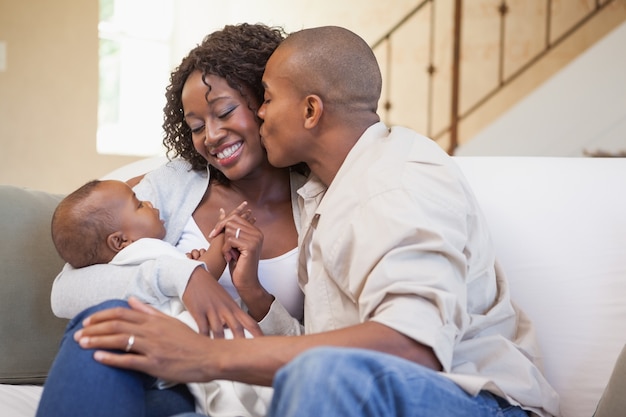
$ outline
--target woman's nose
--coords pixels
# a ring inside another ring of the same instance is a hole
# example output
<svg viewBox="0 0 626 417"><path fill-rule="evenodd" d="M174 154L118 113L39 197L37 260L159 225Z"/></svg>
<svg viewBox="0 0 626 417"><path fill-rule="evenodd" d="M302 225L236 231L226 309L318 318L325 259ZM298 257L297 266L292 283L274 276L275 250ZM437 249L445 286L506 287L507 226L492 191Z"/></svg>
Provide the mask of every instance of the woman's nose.
<svg viewBox="0 0 626 417"><path fill-rule="evenodd" d="M207 123L205 126L205 145L216 144L226 136L226 130L222 128L221 123Z"/></svg>
<svg viewBox="0 0 626 417"><path fill-rule="evenodd" d="M154 207L152 203L148 201L144 201L144 204L148 206L149 208L154 209Z"/></svg>

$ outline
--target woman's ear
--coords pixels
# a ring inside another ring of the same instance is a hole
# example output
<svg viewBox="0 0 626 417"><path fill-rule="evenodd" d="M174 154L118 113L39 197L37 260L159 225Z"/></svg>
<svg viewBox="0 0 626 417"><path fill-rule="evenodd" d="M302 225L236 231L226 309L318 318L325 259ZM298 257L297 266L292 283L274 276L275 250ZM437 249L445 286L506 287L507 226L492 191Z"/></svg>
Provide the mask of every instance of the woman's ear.
<svg viewBox="0 0 626 417"><path fill-rule="evenodd" d="M125 237L122 231L112 232L109 236L108 234L106 241L107 247L115 253L117 253L130 244L131 242L125 238Z"/></svg>
<svg viewBox="0 0 626 417"><path fill-rule="evenodd" d="M306 109L305 112L305 120L304 127L307 129L311 129L317 126L322 115L323 111L323 102L321 98L317 95L310 95L305 98Z"/></svg>

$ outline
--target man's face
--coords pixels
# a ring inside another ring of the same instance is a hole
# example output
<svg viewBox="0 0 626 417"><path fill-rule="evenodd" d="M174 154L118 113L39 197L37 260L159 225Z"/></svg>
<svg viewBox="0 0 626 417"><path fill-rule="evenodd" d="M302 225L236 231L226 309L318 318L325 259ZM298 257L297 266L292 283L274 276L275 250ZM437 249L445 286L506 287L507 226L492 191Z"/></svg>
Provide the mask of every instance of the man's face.
<svg viewBox="0 0 626 417"><path fill-rule="evenodd" d="M263 78L263 82L265 89L264 101L258 112L259 117L264 121L260 129L262 140L267 152L269 162L276 167L285 167L307 161L303 157L303 145L307 142L301 137L304 132L303 124L306 114L305 99L295 87L288 60L289 56L289 49L279 48L274 53L267 63Z"/></svg>

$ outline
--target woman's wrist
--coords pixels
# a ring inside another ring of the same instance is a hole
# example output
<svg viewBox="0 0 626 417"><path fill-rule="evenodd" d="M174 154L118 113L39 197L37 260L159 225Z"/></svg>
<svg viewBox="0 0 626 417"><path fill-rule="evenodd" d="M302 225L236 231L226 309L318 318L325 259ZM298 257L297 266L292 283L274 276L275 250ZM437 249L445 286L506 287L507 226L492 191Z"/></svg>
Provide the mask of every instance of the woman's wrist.
<svg viewBox="0 0 626 417"><path fill-rule="evenodd" d="M258 322L262 320L266 316L269 311L271 306L274 301L275 297L264 289L262 286L251 288L237 288L239 295L246 306L248 310L248 314Z"/></svg>

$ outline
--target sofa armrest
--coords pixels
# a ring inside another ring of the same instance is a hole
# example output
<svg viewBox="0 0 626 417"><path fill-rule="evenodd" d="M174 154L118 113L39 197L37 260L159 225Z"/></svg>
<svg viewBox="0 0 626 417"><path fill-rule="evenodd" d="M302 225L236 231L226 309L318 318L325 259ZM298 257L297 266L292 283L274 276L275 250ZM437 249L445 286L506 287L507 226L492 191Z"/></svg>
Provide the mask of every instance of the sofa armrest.
<svg viewBox="0 0 626 417"><path fill-rule="evenodd" d="M621 352L617 360L606 388L600 400L597 408L594 414L594 417L609 417L622 415L626 409L626 396L623 394L626 389L626 347L624 347Z"/></svg>

